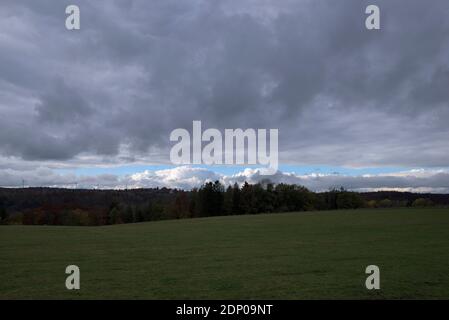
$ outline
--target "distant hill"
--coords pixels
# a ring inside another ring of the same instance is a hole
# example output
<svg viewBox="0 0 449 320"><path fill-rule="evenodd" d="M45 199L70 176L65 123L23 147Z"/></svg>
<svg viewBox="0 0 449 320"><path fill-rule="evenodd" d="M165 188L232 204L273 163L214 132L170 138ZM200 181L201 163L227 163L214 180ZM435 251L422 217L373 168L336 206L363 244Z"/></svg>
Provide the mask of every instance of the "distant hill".
<svg viewBox="0 0 449 320"><path fill-rule="evenodd" d="M152 200L169 201L179 191L174 189L160 188L122 190L104 190L82 189L48 188L0 188L0 205L3 204L8 209L12 211L18 211L46 206L59 206L79 208L100 207L108 207L114 202L118 202L131 205L140 205Z"/></svg>

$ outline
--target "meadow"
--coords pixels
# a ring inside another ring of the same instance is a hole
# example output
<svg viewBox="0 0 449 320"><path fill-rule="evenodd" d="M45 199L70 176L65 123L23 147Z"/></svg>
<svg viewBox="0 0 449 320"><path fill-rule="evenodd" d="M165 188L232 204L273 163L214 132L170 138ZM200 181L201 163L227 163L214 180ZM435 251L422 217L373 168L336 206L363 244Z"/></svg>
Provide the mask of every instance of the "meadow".
<svg viewBox="0 0 449 320"><path fill-rule="evenodd" d="M449 209L425 208L367 209L232 216L188 219L93 227L39 226L0 226L0 299L449 299ZM65 287L65 267L72 264L79 266L81 273L81 289L69 291ZM365 289L365 267L374 264L380 267L381 290L369 290Z"/></svg>

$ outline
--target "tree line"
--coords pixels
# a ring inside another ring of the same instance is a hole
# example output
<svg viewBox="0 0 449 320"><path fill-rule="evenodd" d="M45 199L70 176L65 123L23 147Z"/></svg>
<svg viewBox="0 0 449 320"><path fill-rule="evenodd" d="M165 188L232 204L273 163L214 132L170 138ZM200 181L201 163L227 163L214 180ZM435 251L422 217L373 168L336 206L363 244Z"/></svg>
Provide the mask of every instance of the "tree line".
<svg viewBox="0 0 449 320"><path fill-rule="evenodd" d="M347 209L401 207L405 206L424 207L435 205L434 201L416 194L387 192L367 193L360 193L348 191L342 188L320 193L313 192L302 186L291 184L273 184L268 182L255 184L244 183L241 187L237 184L227 187L218 181L207 183L190 191L163 188L130 190L77 190L42 188L30 189L0 189L0 224L53 225L87 226L132 223L170 219L268 213ZM437 204L449 205L449 198L446 194L441 197L433 197Z"/></svg>

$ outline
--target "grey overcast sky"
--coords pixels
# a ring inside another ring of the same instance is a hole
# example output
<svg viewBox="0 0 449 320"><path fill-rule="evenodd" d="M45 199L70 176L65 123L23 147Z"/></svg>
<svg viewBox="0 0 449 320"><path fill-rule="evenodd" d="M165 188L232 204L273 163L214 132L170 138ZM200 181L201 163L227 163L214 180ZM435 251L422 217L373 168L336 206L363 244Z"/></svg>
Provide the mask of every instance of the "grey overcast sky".
<svg viewBox="0 0 449 320"><path fill-rule="evenodd" d="M440 192L449 192L449 0L341 0L188 0L83 1L79 0L0 0L0 186L18 186L25 177L30 185L66 186L76 181L88 186L120 187L124 185L147 186L161 185L188 188L212 178L226 181L258 180L258 170L242 167L233 172L217 172L214 167L196 168L191 167L169 168L170 132L177 128L191 128L193 120L200 120L206 128L279 128L279 161L285 168L272 179L303 184L317 191L338 185L354 189L393 189ZM71 32L65 28L65 7L70 4L79 5L81 12L81 30ZM365 28L365 7L374 3L381 8L381 30L370 31ZM359 168L357 173L345 174L330 172L286 172L303 167ZM135 169L124 174L118 168L124 166ZM147 170L144 165L161 165Z"/></svg>

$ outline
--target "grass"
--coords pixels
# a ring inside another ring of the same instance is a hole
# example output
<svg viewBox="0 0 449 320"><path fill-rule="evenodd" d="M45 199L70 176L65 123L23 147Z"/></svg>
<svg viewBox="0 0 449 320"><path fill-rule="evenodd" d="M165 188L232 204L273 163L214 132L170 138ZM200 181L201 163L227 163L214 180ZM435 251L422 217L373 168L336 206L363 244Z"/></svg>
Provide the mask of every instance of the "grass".
<svg viewBox="0 0 449 320"><path fill-rule="evenodd" d="M436 299L449 298L449 209L399 209L367 210L299 213L222 217L97 227L5 226L0 226L0 299L265 299ZM65 288L65 267L71 264L79 265L81 272L81 290L71 292ZM381 273L381 290L368 291L365 287L365 267L372 264L379 265Z"/></svg>

